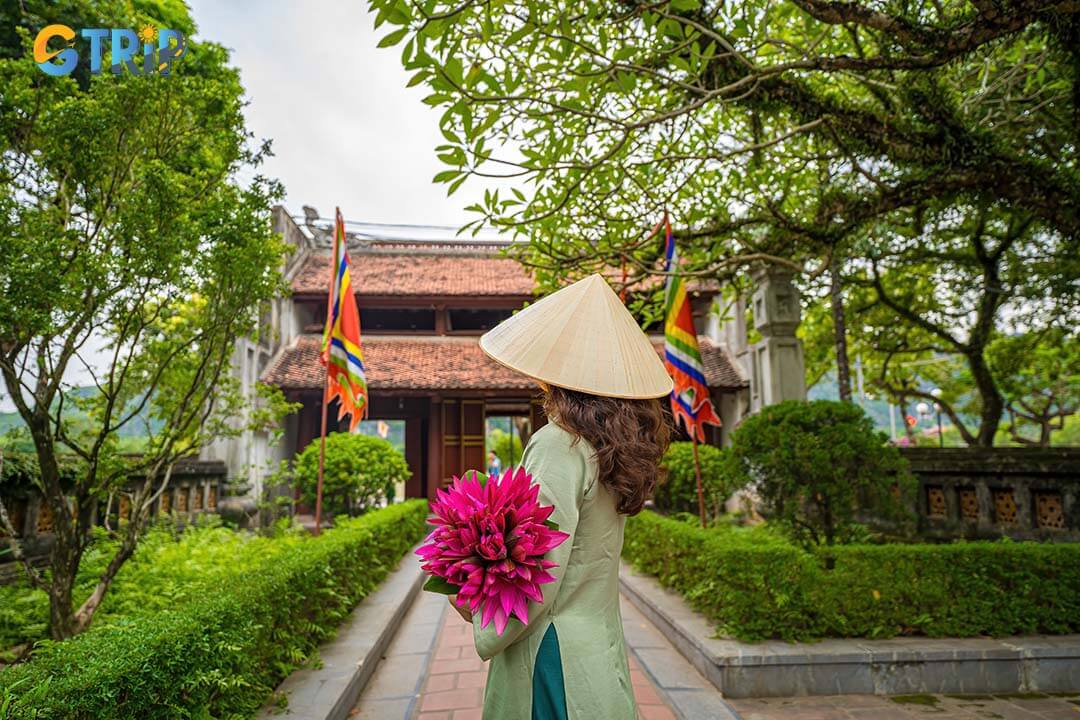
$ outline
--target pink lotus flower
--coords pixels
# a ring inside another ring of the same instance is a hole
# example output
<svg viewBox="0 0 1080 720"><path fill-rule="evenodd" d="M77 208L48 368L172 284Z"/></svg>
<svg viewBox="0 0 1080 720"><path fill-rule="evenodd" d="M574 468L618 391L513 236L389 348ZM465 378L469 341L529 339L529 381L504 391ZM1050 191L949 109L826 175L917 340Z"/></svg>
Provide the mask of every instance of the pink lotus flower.
<svg viewBox="0 0 1080 720"><path fill-rule="evenodd" d="M486 627L493 619L497 634L502 635L510 617L515 614L522 623L528 624L527 600L542 601L540 585L556 581L549 571L558 564L542 558L570 536L548 519L555 507L539 505L539 488L523 468L508 469L500 477L483 478L474 472L455 479L449 489L437 491L437 499L430 505L435 517L429 521L437 526L416 552L423 560L422 568L433 576L425 585L425 589L457 595L457 605L467 606L474 615L482 607L481 627Z"/></svg>

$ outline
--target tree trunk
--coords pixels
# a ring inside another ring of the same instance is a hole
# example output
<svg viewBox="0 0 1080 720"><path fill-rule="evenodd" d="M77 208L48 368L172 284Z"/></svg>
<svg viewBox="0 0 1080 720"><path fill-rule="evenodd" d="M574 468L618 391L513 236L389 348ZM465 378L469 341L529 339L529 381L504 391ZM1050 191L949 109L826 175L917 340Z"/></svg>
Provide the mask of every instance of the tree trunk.
<svg viewBox="0 0 1080 720"><path fill-rule="evenodd" d="M78 632L73 610L73 591L77 571L73 569L70 548L58 535L55 537L50 566L51 574L49 589L50 618L49 625L50 636L53 640L60 641L74 636ZM78 562L73 566L77 569Z"/></svg>
<svg viewBox="0 0 1080 720"><path fill-rule="evenodd" d="M838 389L840 400L844 402L852 402L852 390L847 348L845 311L840 272L842 262L835 250L830 262L830 296L834 331Z"/></svg>
<svg viewBox="0 0 1080 720"><path fill-rule="evenodd" d="M980 421L979 430L976 436L974 445L980 447L993 447L996 434L1004 408L1004 401L997 388L982 351L978 348L967 355L967 361L981 401Z"/></svg>

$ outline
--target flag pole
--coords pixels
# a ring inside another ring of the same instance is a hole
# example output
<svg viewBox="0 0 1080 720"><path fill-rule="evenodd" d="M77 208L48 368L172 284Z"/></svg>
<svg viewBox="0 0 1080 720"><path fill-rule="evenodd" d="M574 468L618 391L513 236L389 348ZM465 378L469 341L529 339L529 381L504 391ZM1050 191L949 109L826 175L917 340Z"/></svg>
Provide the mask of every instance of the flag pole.
<svg viewBox="0 0 1080 720"><path fill-rule="evenodd" d="M314 535L319 536L321 532L322 499L323 493L327 419L329 399L329 381L330 367L324 356L323 361L326 367L321 407L320 448L317 479ZM335 208L335 212L333 249L330 257L329 282L326 328L324 332L324 344L330 332L331 314L333 310L337 273L340 208Z"/></svg>
<svg viewBox="0 0 1080 720"><path fill-rule="evenodd" d="M317 479L314 536L319 536L321 532L322 497L323 495L326 437L328 402L328 381L329 375L328 371L324 381L321 416L320 448Z"/></svg>
<svg viewBox="0 0 1080 720"><path fill-rule="evenodd" d="M706 527L706 520L704 499L702 475L698 452L698 442L695 428L695 432L691 432L694 464L695 470L697 489L700 519L702 527Z"/></svg>

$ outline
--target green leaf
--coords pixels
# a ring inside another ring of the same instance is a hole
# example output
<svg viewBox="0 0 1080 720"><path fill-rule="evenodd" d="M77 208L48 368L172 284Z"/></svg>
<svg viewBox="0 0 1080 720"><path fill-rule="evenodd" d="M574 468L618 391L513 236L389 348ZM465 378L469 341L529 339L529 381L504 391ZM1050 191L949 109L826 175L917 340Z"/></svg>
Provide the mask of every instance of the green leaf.
<svg viewBox="0 0 1080 720"><path fill-rule="evenodd" d="M552 530L559 530L559 525L553 521L549 519L544 521L545 526Z"/></svg>
<svg viewBox="0 0 1080 720"><path fill-rule="evenodd" d="M401 28L392 32L380 40L377 47L382 48L388 47L396 44L404 38L409 33L409 28Z"/></svg>
<svg viewBox="0 0 1080 720"><path fill-rule="evenodd" d="M441 183L450 181L456 179L462 172L458 170L445 170L435 175L433 179L433 183Z"/></svg>
<svg viewBox="0 0 1080 720"><path fill-rule="evenodd" d="M448 595L454 595L460 592L461 588L440 577L434 576L430 576L423 586L423 590L436 593Z"/></svg>

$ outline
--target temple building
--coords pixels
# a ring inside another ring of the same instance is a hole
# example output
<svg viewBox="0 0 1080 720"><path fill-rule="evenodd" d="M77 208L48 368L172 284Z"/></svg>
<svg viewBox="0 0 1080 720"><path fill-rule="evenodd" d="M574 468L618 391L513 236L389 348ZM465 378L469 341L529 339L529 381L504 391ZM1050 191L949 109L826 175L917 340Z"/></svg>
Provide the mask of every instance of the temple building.
<svg viewBox="0 0 1080 720"><path fill-rule="evenodd" d="M405 489L408 497L431 497L439 484L466 470L486 467L486 418L510 416L524 439L544 422L535 382L490 360L479 348L478 336L535 298L533 278L524 266L503 254L509 243L495 239L456 240L423 236L419 230L347 223L351 276L361 317L362 345L370 397L368 420L404 421L404 452L413 474ZM293 293L270 307L265 320L274 327L273 336L262 345L241 348L238 363L249 385L259 380L280 388L289 400L302 404L299 412L287 418L278 447L256 447L267 439L251 436L223 442L208 455L227 461L232 475L250 473L254 491L259 492L264 468L289 459L319 436L324 369L318 360L329 290L330 225L308 207L299 222L279 206L274 213L275 226L295 249L284 270ZM710 440L719 445L749 403L747 376L722 344L702 336L702 350L708 382L726 427L716 430ZM700 329L705 327L715 291L697 290L693 302ZM339 429L333 405L329 414L330 431ZM658 353L662 348L662 336L654 335Z"/></svg>

